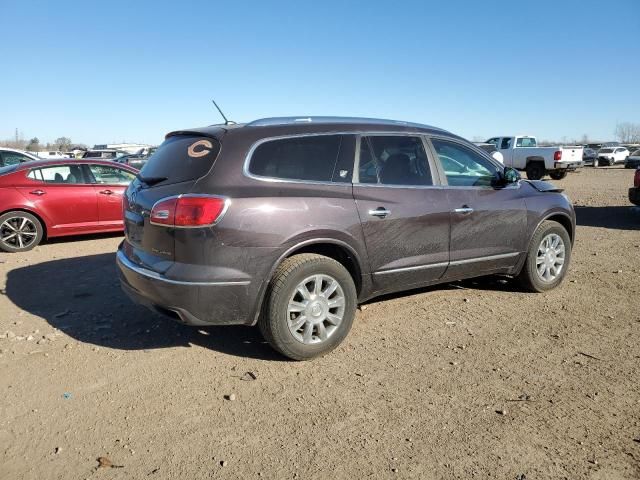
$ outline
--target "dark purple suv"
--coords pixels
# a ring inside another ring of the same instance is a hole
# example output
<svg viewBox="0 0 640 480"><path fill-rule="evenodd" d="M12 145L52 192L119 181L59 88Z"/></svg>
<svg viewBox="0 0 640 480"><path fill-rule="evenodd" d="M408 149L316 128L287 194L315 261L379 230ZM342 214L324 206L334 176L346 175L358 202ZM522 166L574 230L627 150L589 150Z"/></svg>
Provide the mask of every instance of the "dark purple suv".
<svg viewBox="0 0 640 480"><path fill-rule="evenodd" d="M488 274L516 275L526 290L541 292L557 286L568 271L576 219L571 204L561 190L546 182L521 180L516 171L502 166L473 144L444 130L417 124L383 120L315 117L262 119L247 124L215 126L171 132L126 191L124 204L126 238L116 253L123 289L136 301L190 325L256 324L273 347L292 359L308 359L335 349L350 331L357 304L378 295Z"/></svg>

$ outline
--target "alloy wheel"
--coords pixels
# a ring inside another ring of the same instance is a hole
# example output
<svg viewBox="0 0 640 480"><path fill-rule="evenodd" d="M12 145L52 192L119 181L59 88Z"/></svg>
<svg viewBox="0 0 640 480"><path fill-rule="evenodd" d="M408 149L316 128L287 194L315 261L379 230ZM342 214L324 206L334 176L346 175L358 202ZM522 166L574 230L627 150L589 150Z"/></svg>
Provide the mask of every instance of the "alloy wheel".
<svg viewBox="0 0 640 480"><path fill-rule="evenodd" d="M15 249L21 249L29 247L36 241L38 233L36 225L29 218L20 216L16 216L6 219L0 226L0 241L8 247Z"/></svg>
<svg viewBox="0 0 640 480"><path fill-rule="evenodd" d="M329 275L321 274L316 274L305 279L297 285L294 292L291 296L287 308L288 325L290 333L300 342L306 344L316 344L324 342L334 334L343 320L345 309L345 295L342 287L338 281Z"/></svg>
<svg viewBox="0 0 640 480"><path fill-rule="evenodd" d="M551 282L558 278L562 271L565 260L565 246L561 237L555 233L550 233L543 238L538 248L536 260L536 267L539 278L545 282Z"/></svg>

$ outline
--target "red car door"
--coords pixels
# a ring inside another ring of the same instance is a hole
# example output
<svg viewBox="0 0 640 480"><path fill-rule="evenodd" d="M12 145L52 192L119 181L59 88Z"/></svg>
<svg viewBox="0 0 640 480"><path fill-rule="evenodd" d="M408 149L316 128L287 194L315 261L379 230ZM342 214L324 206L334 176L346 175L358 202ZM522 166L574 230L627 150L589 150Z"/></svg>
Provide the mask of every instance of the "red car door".
<svg viewBox="0 0 640 480"><path fill-rule="evenodd" d="M36 211L42 215L47 223L47 236L70 235L95 230L99 227L98 210L98 204L94 187L86 177L81 166L76 164L58 164L31 169L26 175L23 181L18 182L16 187L26 198Z"/></svg>
<svg viewBox="0 0 640 480"><path fill-rule="evenodd" d="M118 230L123 228L122 200L124 192L131 181L135 178L135 174L123 168L115 166L100 164L88 164L88 168L95 182L94 187L97 196L99 221L103 229L109 229Z"/></svg>

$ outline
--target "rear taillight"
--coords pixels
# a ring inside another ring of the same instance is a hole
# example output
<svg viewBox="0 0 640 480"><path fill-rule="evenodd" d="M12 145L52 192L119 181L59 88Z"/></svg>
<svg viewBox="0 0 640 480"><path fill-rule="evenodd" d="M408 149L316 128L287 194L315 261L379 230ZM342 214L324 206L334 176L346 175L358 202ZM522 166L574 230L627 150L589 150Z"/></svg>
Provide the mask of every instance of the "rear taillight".
<svg viewBox="0 0 640 480"><path fill-rule="evenodd" d="M205 195L181 195L181 196L165 198L155 203L151 211L150 218L151 223L157 225L186 228L208 226L215 224L221 219L229 203L228 199L221 197Z"/></svg>
<svg viewBox="0 0 640 480"><path fill-rule="evenodd" d="M562 151L559 150L554 153L554 161L560 161L562 158Z"/></svg>
<svg viewBox="0 0 640 480"><path fill-rule="evenodd" d="M640 168L638 168L635 173L634 180L634 187L640 188Z"/></svg>

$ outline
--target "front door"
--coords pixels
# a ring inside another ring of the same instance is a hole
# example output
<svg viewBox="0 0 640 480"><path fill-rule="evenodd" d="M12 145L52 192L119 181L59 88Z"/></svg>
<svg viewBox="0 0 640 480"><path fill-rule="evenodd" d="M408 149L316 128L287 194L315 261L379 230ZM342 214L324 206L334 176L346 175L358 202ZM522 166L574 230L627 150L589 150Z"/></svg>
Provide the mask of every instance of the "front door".
<svg viewBox="0 0 640 480"><path fill-rule="evenodd" d="M515 265L526 248L526 206L518 183L499 188L493 186L497 173L502 167L490 160L480 153L461 143L451 139L431 138L433 149L438 158L447 183L445 188L451 214L450 264L445 278L455 278L480 275L487 273L503 271Z"/></svg>
<svg viewBox="0 0 640 480"><path fill-rule="evenodd" d="M354 180L353 193L360 217L373 279L374 289L379 293L403 289L409 286L431 283L440 278L446 270L449 259L449 208L446 193L437 183L434 176L435 168L427 156L423 138L419 136L399 135L373 135L360 137L357 176Z"/></svg>

